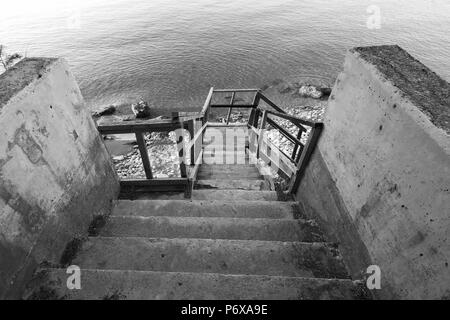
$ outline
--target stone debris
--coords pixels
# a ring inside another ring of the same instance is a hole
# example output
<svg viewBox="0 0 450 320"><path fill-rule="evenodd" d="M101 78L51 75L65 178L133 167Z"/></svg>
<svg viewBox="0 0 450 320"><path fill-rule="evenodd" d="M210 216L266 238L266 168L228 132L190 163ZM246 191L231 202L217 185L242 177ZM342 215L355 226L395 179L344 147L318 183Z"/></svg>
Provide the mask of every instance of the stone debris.
<svg viewBox="0 0 450 320"><path fill-rule="evenodd" d="M285 111L289 114L295 116L300 117L306 120L317 121L322 121L325 110L324 105L319 105L315 106L302 106L286 108ZM291 141L286 138L276 129L271 128L267 132L268 138L271 142L277 146L287 155L292 155L294 145ZM273 117L272 119L281 126L294 136L297 136L298 133L298 129L291 121L283 119ZM307 131L301 135L300 141L305 144L309 135L311 128L305 126Z"/></svg>
<svg viewBox="0 0 450 320"><path fill-rule="evenodd" d="M323 96L322 92L315 87L316 86L308 85L304 85L306 86L301 86L298 91L298 94L303 97L310 97L315 99L319 99Z"/></svg>
<svg viewBox="0 0 450 320"><path fill-rule="evenodd" d="M295 97L299 97L317 99L324 99L328 97L331 93L332 89L324 83L318 83L314 84L306 82L281 82L283 83L278 83L275 87L280 94L290 94ZM270 86L266 86L265 89L270 88Z"/></svg>
<svg viewBox="0 0 450 320"><path fill-rule="evenodd" d="M180 177L179 163L177 146L175 142L176 140L175 132L167 133L153 132L145 135L145 139L154 178L167 178ZM113 157L113 162L116 168L117 173L121 179L145 179L145 172L143 168L141 156L137 145L133 146L134 150L125 155ZM189 140L189 136L188 133L185 137L187 142ZM189 157L186 157L187 164L189 164Z"/></svg>
<svg viewBox="0 0 450 320"><path fill-rule="evenodd" d="M145 118L150 116L150 108L148 103L142 100L137 103L132 104L131 107L132 111L136 117L137 118Z"/></svg>

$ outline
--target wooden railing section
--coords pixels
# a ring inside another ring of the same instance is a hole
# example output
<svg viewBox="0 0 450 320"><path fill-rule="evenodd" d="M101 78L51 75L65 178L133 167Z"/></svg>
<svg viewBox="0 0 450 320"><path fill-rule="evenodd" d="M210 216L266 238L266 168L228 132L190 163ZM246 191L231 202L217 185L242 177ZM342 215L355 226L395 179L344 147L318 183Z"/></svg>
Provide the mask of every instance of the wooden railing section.
<svg viewBox="0 0 450 320"><path fill-rule="evenodd" d="M298 187L306 166L317 143L323 124L293 116L288 114L269 99L258 89L217 89L211 88L200 112L192 116L183 116L177 112L173 113L171 119L157 119L102 123L98 125L98 129L101 134L115 134L134 133L136 138L146 178L144 179L120 180L122 189L132 189L128 192L134 192L141 189L153 191L175 191L184 190L186 198L190 196L197 174L199 165L203 162L203 138L210 117L211 109L228 108L225 124L229 125L231 115L234 109L250 109L247 125L249 129L249 151L255 155L256 159L260 159L277 170L278 174L290 180L289 193L295 193ZM175 131L178 151L180 178L154 178L146 144L144 134L152 132L170 132ZM269 126L277 131L293 144L293 151L289 156L266 137L265 133ZM226 93L231 94L229 103L224 104L212 103L215 93ZM298 130L296 136L276 122L276 118L290 121ZM253 94L252 101L248 103L236 103L237 97L240 93ZM307 132L307 126L311 129L305 145L301 141L302 133ZM183 130L177 129L186 129L189 133L189 142L185 141ZM186 157L189 157L189 165L187 165ZM265 108L262 107L261 102L266 104Z"/></svg>

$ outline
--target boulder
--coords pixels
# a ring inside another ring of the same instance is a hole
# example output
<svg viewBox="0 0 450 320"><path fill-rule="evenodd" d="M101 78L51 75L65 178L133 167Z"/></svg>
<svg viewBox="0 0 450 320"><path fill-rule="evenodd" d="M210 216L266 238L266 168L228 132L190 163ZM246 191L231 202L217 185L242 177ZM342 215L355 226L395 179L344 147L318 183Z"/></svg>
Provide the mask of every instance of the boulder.
<svg viewBox="0 0 450 320"><path fill-rule="evenodd" d="M331 88L327 87L320 87L319 90L324 96L329 96L331 94L332 90Z"/></svg>
<svg viewBox="0 0 450 320"><path fill-rule="evenodd" d="M104 107L93 112L92 115L95 117L100 117L105 115L109 115L113 114L116 110L116 107L113 105L109 105L111 106Z"/></svg>
<svg viewBox="0 0 450 320"><path fill-rule="evenodd" d="M304 85L299 88L298 93L300 96L313 98L316 99L320 99L323 95L323 93L314 86L310 85Z"/></svg>
<svg viewBox="0 0 450 320"><path fill-rule="evenodd" d="M137 103L131 105L132 112L135 114L136 118L145 118L150 116L150 108L147 102L141 100Z"/></svg>

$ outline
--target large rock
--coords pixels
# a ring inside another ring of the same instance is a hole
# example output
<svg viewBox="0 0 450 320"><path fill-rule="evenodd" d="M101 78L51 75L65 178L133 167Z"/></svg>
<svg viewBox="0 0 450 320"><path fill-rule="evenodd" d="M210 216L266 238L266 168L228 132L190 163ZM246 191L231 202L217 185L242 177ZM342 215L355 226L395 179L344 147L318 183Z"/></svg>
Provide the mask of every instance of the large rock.
<svg viewBox="0 0 450 320"><path fill-rule="evenodd" d="M331 95L332 89L328 87L321 87L320 86L319 91L322 92L323 96L327 96Z"/></svg>
<svg viewBox="0 0 450 320"><path fill-rule="evenodd" d="M145 118L150 116L150 108L147 102L141 100L138 103L132 104L131 108L137 119L138 118Z"/></svg>
<svg viewBox="0 0 450 320"><path fill-rule="evenodd" d="M298 93L301 96L306 97L310 97L316 99L320 99L323 95L323 93L314 86L310 85L304 85L299 88Z"/></svg>

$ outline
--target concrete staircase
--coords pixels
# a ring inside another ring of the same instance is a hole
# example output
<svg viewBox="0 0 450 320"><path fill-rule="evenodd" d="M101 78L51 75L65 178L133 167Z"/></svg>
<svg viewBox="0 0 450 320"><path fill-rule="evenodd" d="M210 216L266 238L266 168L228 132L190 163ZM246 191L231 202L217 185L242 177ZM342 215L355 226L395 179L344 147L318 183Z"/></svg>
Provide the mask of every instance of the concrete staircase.
<svg viewBox="0 0 450 320"><path fill-rule="evenodd" d="M253 165L247 164L229 165L201 165L191 200L120 200L109 218L99 232L80 243L67 264L78 265L81 269L81 290L68 290L66 286L68 275L64 268L45 268L40 271L31 285L26 297L32 299L49 298L82 299L354 299L367 297L363 289L350 279L336 246L327 242L315 223L302 217L295 202L289 201L279 201L277 193Z"/></svg>

